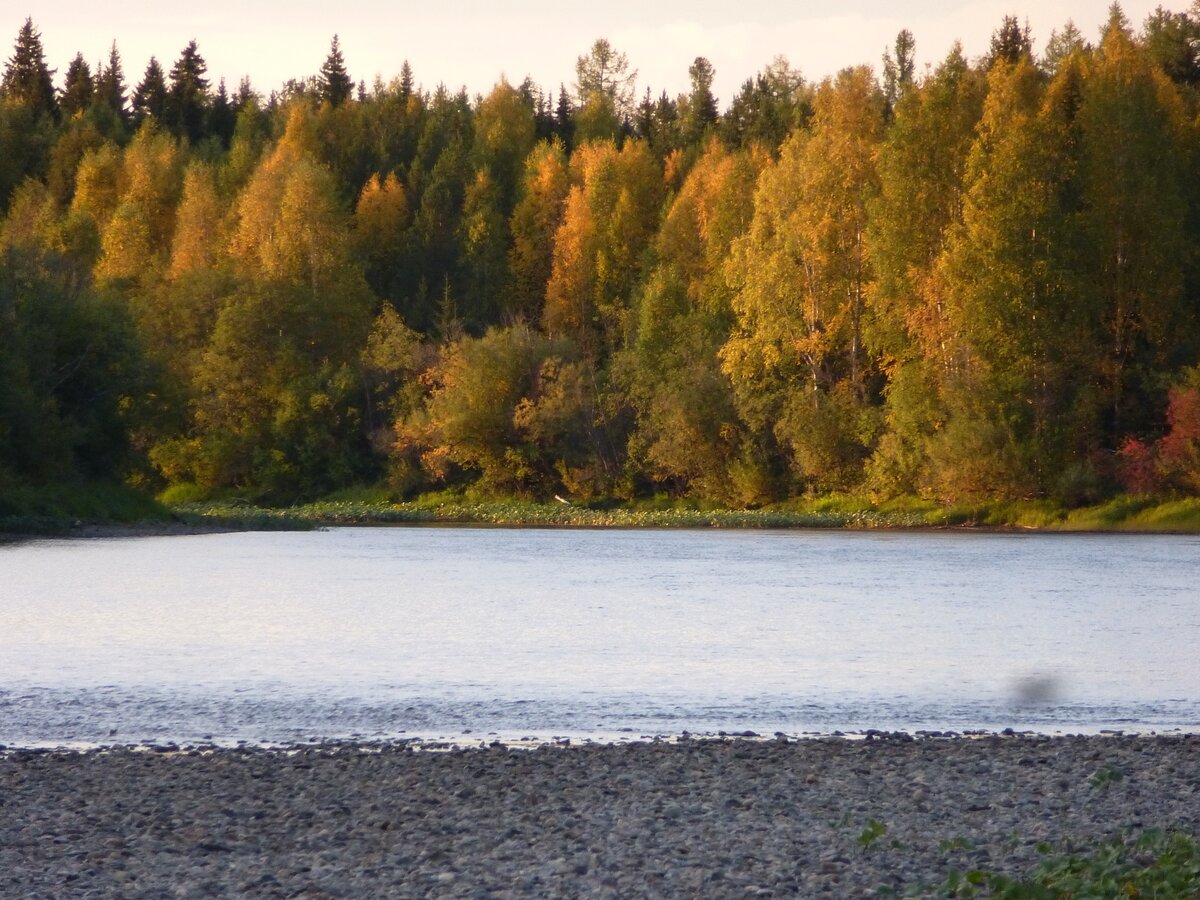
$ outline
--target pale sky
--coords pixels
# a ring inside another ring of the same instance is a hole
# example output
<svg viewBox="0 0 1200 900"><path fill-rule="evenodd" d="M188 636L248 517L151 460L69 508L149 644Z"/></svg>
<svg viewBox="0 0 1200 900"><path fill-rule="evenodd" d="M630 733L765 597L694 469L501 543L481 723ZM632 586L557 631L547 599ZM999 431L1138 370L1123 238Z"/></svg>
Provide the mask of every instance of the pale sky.
<svg viewBox="0 0 1200 900"><path fill-rule="evenodd" d="M197 3L121 0L114 4L85 0L0 0L0 51L6 61L19 28L30 14L41 32L48 63L61 76L77 50L94 66L116 39L131 90L153 54L167 71L188 41L196 38L214 86L223 75L232 91L245 74L264 96L290 78L315 74L326 57L332 35L337 32L351 77L371 84L377 73L386 81L397 75L404 60L409 60L418 83L430 90L442 81L454 89L465 85L471 94L487 92L503 74L515 84L526 76L556 93L560 82L571 88L575 61L599 37L606 37L638 73L638 95L647 87L674 95L687 89L687 69L696 56L706 56L716 68L715 92L723 110L740 85L781 53L810 80L817 81L851 64L875 65L900 29L908 28L916 38L918 72L943 58L957 39L970 59L985 53L991 33L1008 13L1028 21L1039 53L1052 31L1071 19L1093 41L1107 17L1108 0L1024 0L1024 9L1011 0L945 3L934 0L846 0L838 6L806 0L756 2L749 0L614 0L588 5L551 0L506 3L465 0L449 3L372 0L340 3L317 0L212 0ZM1155 0L1129 0L1121 5L1136 29L1159 3ZM1191 0L1169 0L1161 5L1172 11L1188 10Z"/></svg>

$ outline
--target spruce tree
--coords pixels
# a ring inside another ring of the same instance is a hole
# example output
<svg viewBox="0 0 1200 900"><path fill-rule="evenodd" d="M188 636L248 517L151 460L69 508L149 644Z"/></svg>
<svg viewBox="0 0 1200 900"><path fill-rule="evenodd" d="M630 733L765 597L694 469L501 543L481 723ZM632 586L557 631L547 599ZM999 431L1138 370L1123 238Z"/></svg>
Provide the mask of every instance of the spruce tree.
<svg viewBox="0 0 1200 900"><path fill-rule="evenodd" d="M236 113L230 100L224 78L219 82L217 91L209 108L206 127L206 132L219 138L223 147L229 148L236 124Z"/></svg>
<svg viewBox="0 0 1200 900"><path fill-rule="evenodd" d="M555 129L565 148L569 151L573 146L575 126L575 110L569 94L560 82L559 96L555 109Z"/></svg>
<svg viewBox="0 0 1200 900"><path fill-rule="evenodd" d="M2 81L3 92L6 96L35 111L57 116L58 110L52 78L54 71L47 68L40 33L33 25L31 18L27 18L19 32L14 47L14 54L8 61Z"/></svg>
<svg viewBox="0 0 1200 900"><path fill-rule="evenodd" d="M167 96L167 89L163 70L156 58L152 56L147 66L141 82L136 86L132 99L133 120L136 126L149 117L161 120L165 115Z"/></svg>
<svg viewBox="0 0 1200 900"><path fill-rule="evenodd" d="M339 106L350 98L354 85L347 72L343 55L340 49L339 37L335 34L332 39L329 53L321 68L318 80L320 99L334 107Z"/></svg>
<svg viewBox="0 0 1200 900"><path fill-rule="evenodd" d="M168 124L177 134L195 142L202 136L209 103L206 61L198 52L196 40L191 40L185 47L170 72L170 85L167 96L167 114Z"/></svg>
<svg viewBox="0 0 1200 900"><path fill-rule="evenodd" d="M65 77L64 87L61 99L61 107L64 113L70 116L83 112L91 104L94 92L94 85L90 68L81 53L77 53L69 65Z"/></svg>
<svg viewBox="0 0 1200 900"><path fill-rule="evenodd" d="M407 59L402 64L400 76L400 96L406 100L411 96L414 90L414 78L412 69Z"/></svg>
<svg viewBox="0 0 1200 900"><path fill-rule="evenodd" d="M718 121L718 103L711 90L715 74L715 69L706 57L696 57L689 71L691 91L683 105L682 140L687 145L699 143L704 135Z"/></svg>
<svg viewBox="0 0 1200 900"><path fill-rule="evenodd" d="M1005 16L1000 28L993 33L990 44L990 50L987 60L988 69L1001 60L1013 66L1021 60L1032 59L1032 40L1028 22L1022 27L1015 16Z"/></svg>
<svg viewBox="0 0 1200 900"><path fill-rule="evenodd" d="M124 117L127 97L123 69L119 52L115 40L111 47L107 66L99 67L97 73L95 97L97 101L106 105L119 116Z"/></svg>

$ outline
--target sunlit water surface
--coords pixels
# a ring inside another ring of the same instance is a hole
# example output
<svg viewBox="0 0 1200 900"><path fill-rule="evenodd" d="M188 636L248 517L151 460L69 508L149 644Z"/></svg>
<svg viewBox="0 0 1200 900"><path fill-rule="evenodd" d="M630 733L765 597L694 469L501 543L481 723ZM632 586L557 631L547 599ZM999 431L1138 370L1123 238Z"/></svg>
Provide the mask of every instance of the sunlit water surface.
<svg viewBox="0 0 1200 900"><path fill-rule="evenodd" d="M346 528L304 533L245 533L158 538L40 541L0 547L0 743L11 745L191 740L276 742L356 736L367 738L593 737L750 730L763 734L897 729L1200 730L1200 540L1194 537L808 531L574 530L460 528Z"/></svg>

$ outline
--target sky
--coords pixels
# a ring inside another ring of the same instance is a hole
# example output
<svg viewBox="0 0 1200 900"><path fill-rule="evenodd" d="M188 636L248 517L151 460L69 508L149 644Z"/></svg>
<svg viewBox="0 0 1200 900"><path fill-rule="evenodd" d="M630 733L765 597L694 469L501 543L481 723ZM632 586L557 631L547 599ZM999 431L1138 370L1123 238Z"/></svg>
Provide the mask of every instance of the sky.
<svg viewBox="0 0 1200 900"><path fill-rule="evenodd" d="M1071 19L1088 38L1095 38L1107 16L1108 0L1026 0L1024 9L1011 0L943 2L936 0L844 0L838 5L810 0L609 0L591 5L551 0L508 2L465 0L442 4L407 0L359 0L342 3L312 0L208 0L199 4L133 0L110 4L87 0L0 0L0 25L14 38L28 15L41 32L48 64L62 77L71 58L80 51L94 68L116 39L130 88L139 81L151 54L168 70L189 40L196 39L214 87L222 75L232 91L244 75L265 95L288 79L315 75L328 53L332 35L338 34L349 72L355 80L393 79L407 58L421 86L466 87L471 94L487 93L502 76L516 84L526 76L557 94L559 84L572 85L575 61L600 37L606 37L638 73L637 90L675 95L688 89L688 68L697 56L706 56L716 69L714 91L723 109L744 82L781 54L810 81L818 81L847 66L866 63L875 66L900 29L907 28L915 35L918 72L944 58L957 39L970 59L985 53L991 33L1008 13L1028 22L1039 53L1053 30ZM1138 28L1159 0L1129 0L1121 5L1130 21ZM1174 12L1188 10L1191 0L1165 0L1161 5Z"/></svg>

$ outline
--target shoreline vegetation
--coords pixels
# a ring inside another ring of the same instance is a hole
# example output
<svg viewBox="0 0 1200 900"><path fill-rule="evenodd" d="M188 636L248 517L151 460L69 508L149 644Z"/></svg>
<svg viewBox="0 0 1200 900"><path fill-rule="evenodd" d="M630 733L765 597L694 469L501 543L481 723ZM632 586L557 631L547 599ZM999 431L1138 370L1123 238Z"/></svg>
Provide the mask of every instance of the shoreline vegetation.
<svg viewBox="0 0 1200 900"><path fill-rule="evenodd" d="M498 524L915 527L1197 530L1195 507L1113 497L1200 497L1200 142L1200 8L1131 21L1115 3L1093 35L1065 22L1041 46L1017 15L1001 18L982 57L966 58L960 45L932 49L937 65L916 68L916 35L902 29L879 67L852 65L818 82L781 56L718 99L711 60L694 58L687 91L674 97L636 81L633 61L602 37L576 59L574 82L499 81L486 93L425 86L407 63L393 80L359 83L334 36L321 68L275 88L214 83L194 39L171 65L122 59L117 43L95 71L83 56L49 61L36 23L24 20L0 78L0 513L26 532L106 519L252 527L444 521ZM161 509L88 496L24 505L21 486L107 480L164 497ZM587 503L535 505L502 498L558 496ZM358 485L387 485L390 497L358 497ZM236 494L268 509L207 502Z"/></svg>
<svg viewBox="0 0 1200 900"><path fill-rule="evenodd" d="M951 505L908 497L879 504L853 496L802 498L754 509L732 509L666 498L628 502L598 501L583 503L478 496L468 492L444 492L398 501L385 489L343 491L321 500L288 506L269 506L234 497L173 502L170 491L156 499L116 484L79 484L12 490L0 495L0 534L59 536L147 536L233 530L300 530L332 526L448 525L486 525L516 527L701 528L967 529L1059 532L1200 533L1200 498L1169 499L1121 495L1099 504L1070 508L1048 501L999 501Z"/></svg>

